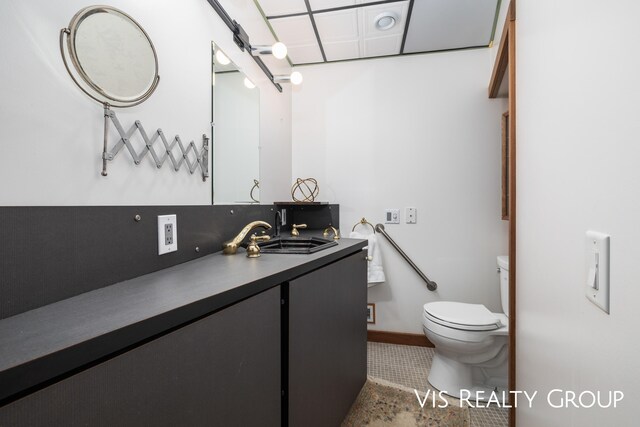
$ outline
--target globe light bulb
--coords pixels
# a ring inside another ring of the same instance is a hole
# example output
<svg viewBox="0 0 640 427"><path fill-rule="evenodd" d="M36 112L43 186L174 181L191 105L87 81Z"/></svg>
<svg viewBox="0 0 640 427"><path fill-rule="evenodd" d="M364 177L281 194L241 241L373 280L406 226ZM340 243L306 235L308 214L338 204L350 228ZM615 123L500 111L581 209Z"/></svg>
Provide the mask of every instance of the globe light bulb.
<svg viewBox="0 0 640 427"><path fill-rule="evenodd" d="M276 42L272 47L272 53L274 57L278 59L282 59L286 58L287 54L287 48L285 44L281 42Z"/></svg>
<svg viewBox="0 0 640 427"><path fill-rule="evenodd" d="M291 73L290 78L291 83L295 85L300 85L303 81L303 77L301 73L296 71L295 71Z"/></svg>

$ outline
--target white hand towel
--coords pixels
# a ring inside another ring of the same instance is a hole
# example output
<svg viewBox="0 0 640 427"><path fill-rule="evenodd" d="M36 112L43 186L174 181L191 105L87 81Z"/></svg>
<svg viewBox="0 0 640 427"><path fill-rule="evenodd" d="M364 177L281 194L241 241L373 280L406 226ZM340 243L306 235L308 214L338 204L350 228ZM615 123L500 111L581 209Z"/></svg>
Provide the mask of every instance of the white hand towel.
<svg viewBox="0 0 640 427"><path fill-rule="evenodd" d="M375 233L369 235L365 235L358 232L352 231L349 236L350 238L361 239L368 239L368 246L364 249L368 249L368 255L371 259L368 263L368 287L374 286L385 281L386 280L382 264L381 252L378 246L377 237Z"/></svg>

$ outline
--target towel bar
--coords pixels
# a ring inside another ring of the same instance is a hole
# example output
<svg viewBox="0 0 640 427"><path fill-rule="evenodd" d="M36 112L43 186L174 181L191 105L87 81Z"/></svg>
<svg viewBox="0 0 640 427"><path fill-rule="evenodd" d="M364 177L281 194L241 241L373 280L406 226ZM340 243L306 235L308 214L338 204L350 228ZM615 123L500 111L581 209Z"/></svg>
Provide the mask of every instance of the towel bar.
<svg viewBox="0 0 640 427"><path fill-rule="evenodd" d="M427 288L431 291L435 291L437 288L437 284L426 276L408 256L399 246L389 235L385 230L385 226L381 224L377 224L374 229L376 231L382 234L389 242L400 254L410 265L416 272L427 284Z"/></svg>
<svg viewBox="0 0 640 427"><path fill-rule="evenodd" d="M353 226L352 231L352 232L355 231L356 227L359 225L369 225L372 229L375 234L376 230L374 226L363 217L360 221Z"/></svg>

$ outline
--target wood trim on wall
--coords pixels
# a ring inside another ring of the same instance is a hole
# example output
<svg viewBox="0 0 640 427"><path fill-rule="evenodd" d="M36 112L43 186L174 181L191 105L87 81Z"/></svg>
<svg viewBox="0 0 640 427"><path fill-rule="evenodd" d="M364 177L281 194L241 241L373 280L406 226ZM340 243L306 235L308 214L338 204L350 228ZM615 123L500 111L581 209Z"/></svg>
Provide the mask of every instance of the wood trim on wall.
<svg viewBox="0 0 640 427"><path fill-rule="evenodd" d="M371 330L367 330L367 340L371 342L376 342L394 344L427 347L435 348L435 347L427 338L424 334L415 334L385 331Z"/></svg>
<svg viewBox="0 0 640 427"><path fill-rule="evenodd" d="M501 174L502 192L502 197L501 216L502 220L509 220L509 198L508 194L509 188L509 168L508 164L509 160L509 149L508 145L509 137L508 139L509 131L509 113L507 110L502 116L502 158L501 162L502 168Z"/></svg>
<svg viewBox="0 0 640 427"><path fill-rule="evenodd" d="M508 189L507 198L507 211L509 223L508 230L509 280L509 349L508 372L509 390L517 390L516 371L516 269L517 265L516 256L516 0L511 0L509 6L500 43L488 89L489 98L496 98L501 84L508 71L508 124L507 135L508 167L506 172ZM516 427L516 408L513 404L509 411L509 427ZM510 394L509 398L511 403L514 396Z"/></svg>

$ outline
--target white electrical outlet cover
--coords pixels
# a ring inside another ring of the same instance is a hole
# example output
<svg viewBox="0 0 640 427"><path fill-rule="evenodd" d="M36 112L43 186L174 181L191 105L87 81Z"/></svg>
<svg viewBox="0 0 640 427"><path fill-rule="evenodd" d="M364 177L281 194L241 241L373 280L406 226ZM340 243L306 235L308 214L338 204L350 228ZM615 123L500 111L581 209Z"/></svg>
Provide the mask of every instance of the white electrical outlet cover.
<svg viewBox="0 0 640 427"><path fill-rule="evenodd" d="M160 255L168 253L177 251L178 247L177 242L177 218L175 214L173 215L164 215L158 216L158 254ZM167 236L167 232L165 228L166 225L171 225L172 231L170 236ZM166 242L168 237L171 243Z"/></svg>
<svg viewBox="0 0 640 427"><path fill-rule="evenodd" d="M587 231L586 236L586 270L587 276L585 280L585 294L587 298L597 306L607 313L610 313L610 236L606 234L594 231Z"/></svg>
<svg viewBox="0 0 640 427"><path fill-rule="evenodd" d="M414 207L408 207L406 208L405 209L405 215L406 223L409 224L416 224L417 222L417 209Z"/></svg>

